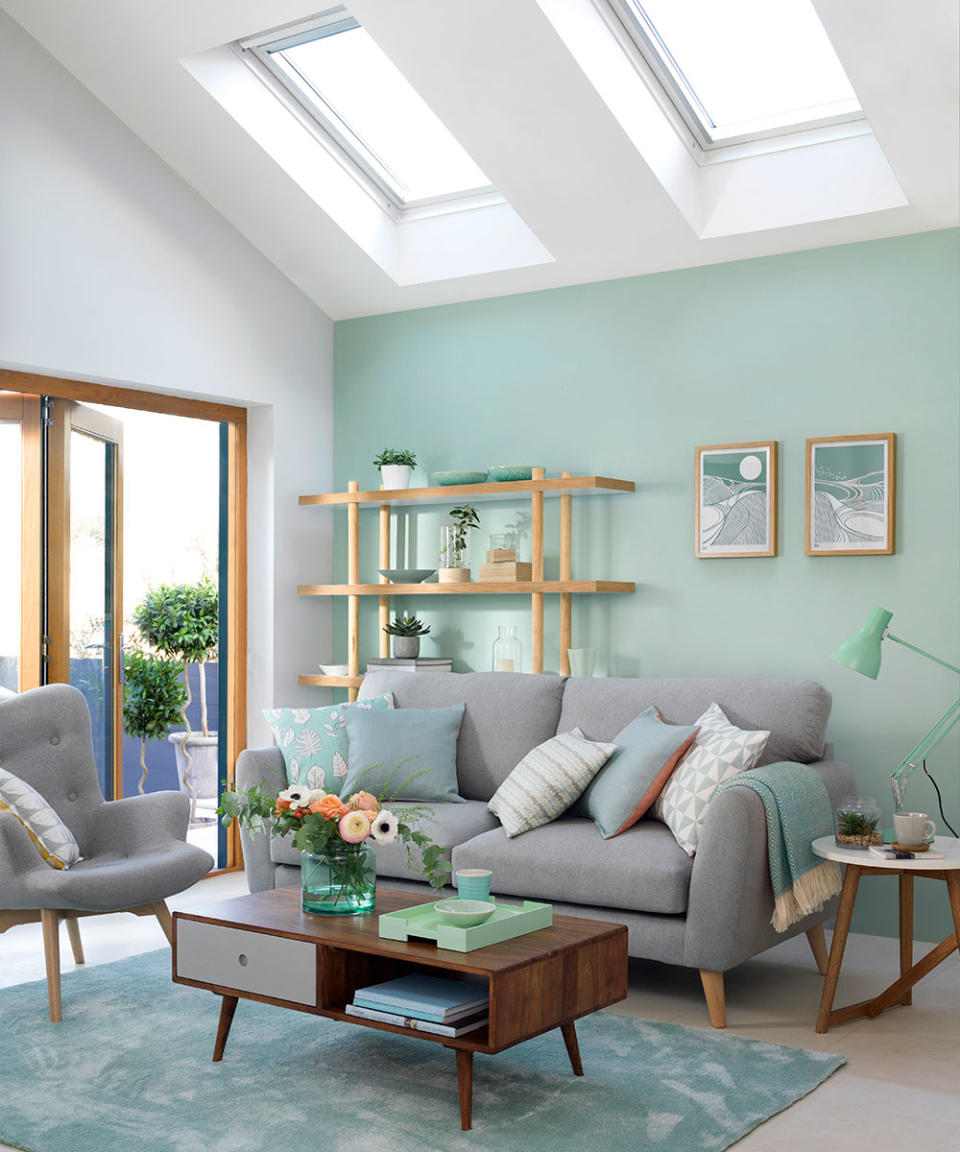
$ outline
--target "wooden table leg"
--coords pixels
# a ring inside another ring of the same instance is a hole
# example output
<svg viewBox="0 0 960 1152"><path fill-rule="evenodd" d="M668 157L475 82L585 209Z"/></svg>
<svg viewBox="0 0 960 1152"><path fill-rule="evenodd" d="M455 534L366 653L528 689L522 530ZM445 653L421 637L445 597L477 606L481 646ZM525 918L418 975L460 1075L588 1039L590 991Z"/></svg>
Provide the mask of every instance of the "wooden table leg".
<svg viewBox="0 0 960 1152"><path fill-rule="evenodd" d="M896 1004L903 1003L903 995L952 953L957 946L957 937L955 932L937 945L903 976L872 1000L867 1002L863 1014L871 1018L875 1017L888 1008Z"/></svg>
<svg viewBox="0 0 960 1152"><path fill-rule="evenodd" d="M48 989L49 1013L51 1022L61 1022L60 956L59 945L59 914L56 909L41 909L42 936L44 948L46 973Z"/></svg>
<svg viewBox="0 0 960 1152"><path fill-rule="evenodd" d="M223 996L213 1057L213 1062L221 1061L234 1016L238 1003L238 996Z"/></svg>
<svg viewBox="0 0 960 1152"><path fill-rule="evenodd" d="M457 1048L456 1053L459 1097L461 1117L461 1131L471 1130L472 1110L473 1051Z"/></svg>
<svg viewBox="0 0 960 1152"><path fill-rule="evenodd" d="M583 1076L584 1074L579 1049L578 1040L575 1029L575 1024L571 1021L561 1026L562 1034L573 1071L576 1076Z"/></svg>
<svg viewBox="0 0 960 1152"><path fill-rule="evenodd" d="M953 870L948 870L945 875L955 931L955 940L956 946L960 951L960 872Z"/></svg>
<svg viewBox="0 0 960 1152"><path fill-rule="evenodd" d="M824 980L824 984L816 1026L816 1033L824 1033L828 1030L833 1002L836 990L861 872L860 865L846 864L842 889L831 946L827 973Z"/></svg>
<svg viewBox="0 0 960 1152"><path fill-rule="evenodd" d="M901 979L913 968L913 922L914 900L914 877L911 871L902 871L899 875L899 899L900 903L899 914L900 970ZM900 1002L907 1007L912 1003L912 990L908 990Z"/></svg>

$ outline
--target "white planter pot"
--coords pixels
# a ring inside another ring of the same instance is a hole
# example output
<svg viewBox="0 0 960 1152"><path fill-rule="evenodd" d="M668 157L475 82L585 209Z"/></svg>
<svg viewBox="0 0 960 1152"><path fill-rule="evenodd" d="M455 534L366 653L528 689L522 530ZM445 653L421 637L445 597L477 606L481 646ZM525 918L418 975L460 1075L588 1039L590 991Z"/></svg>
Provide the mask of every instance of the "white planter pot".
<svg viewBox="0 0 960 1152"><path fill-rule="evenodd" d="M411 472L411 467L407 465L382 465L381 470L381 480L384 488L389 490L398 489L404 489L409 487Z"/></svg>
<svg viewBox="0 0 960 1152"><path fill-rule="evenodd" d="M192 787L192 799L209 799L218 797L218 738L216 732L206 737L201 734L192 732L187 743L191 759L188 779L190 787L184 780L184 775L187 770L187 763L183 747L187 734L182 731L168 734L168 741L174 745L177 765L177 774L180 790L190 796Z"/></svg>

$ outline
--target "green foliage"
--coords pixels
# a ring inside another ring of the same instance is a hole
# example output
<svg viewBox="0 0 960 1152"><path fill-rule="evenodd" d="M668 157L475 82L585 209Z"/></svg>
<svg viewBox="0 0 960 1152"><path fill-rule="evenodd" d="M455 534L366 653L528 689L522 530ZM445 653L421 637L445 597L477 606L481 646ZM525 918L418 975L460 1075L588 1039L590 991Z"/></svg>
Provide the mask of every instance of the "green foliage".
<svg viewBox="0 0 960 1152"><path fill-rule="evenodd" d="M843 810L839 814L843 834L851 836L859 836L873 834L877 827L878 821L877 817L871 817L860 811L850 810Z"/></svg>
<svg viewBox="0 0 960 1152"><path fill-rule="evenodd" d="M385 466L400 466L404 465L414 468L417 462L415 453L409 450L385 449L372 460L379 472Z"/></svg>
<svg viewBox="0 0 960 1152"><path fill-rule="evenodd" d="M410 637L424 635L430 632L430 626L425 626L418 618L411 616L401 616L397 615L394 620L383 628L384 633L395 636Z"/></svg>
<svg viewBox="0 0 960 1152"><path fill-rule="evenodd" d="M144 640L163 655L176 658L186 663L202 663L215 657L217 652L219 621L218 591L215 585L207 576L195 584L164 584L147 594L134 611L133 620Z"/></svg>
<svg viewBox="0 0 960 1152"><path fill-rule="evenodd" d="M466 550L468 533L471 529L479 527L480 522L477 510L470 503L453 507L448 514L454 522L453 540L449 550L453 555L448 555L448 549L445 545L441 550L441 556L445 559L447 567L460 567Z"/></svg>
<svg viewBox="0 0 960 1152"><path fill-rule="evenodd" d="M151 740L163 738L181 718L181 710L186 700L186 692L181 679L182 667L180 662L137 651L131 651L125 656L123 696L123 722L126 733L132 737Z"/></svg>
<svg viewBox="0 0 960 1152"><path fill-rule="evenodd" d="M470 529L479 527L480 522L478 513L475 507L469 504L464 504L450 509L449 515L461 531L465 532Z"/></svg>

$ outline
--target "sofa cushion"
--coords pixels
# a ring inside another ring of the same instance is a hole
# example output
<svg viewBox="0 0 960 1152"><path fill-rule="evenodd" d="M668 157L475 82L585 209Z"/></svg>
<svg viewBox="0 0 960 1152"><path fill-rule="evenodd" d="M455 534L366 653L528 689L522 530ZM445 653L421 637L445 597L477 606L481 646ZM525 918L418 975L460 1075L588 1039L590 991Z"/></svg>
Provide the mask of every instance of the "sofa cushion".
<svg viewBox="0 0 960 1152"><path fill-rule="evenodd" d="M656 705L667 724L692 724L715 701L732 723L743 729L768 729L771 734L759 763L763 765L787 759L807 764L823 756L825 731L831 708L831 696L821 685L813 681L726 677L722 678L567 678L558 730L567 731L578 725L590 740L609 740L643 710Z"/></svg>
<svg viewBox="0 0 960 1152"><path fill-rule="evenodd" d="M457 803L439 803L428 805L433 811L433 817L423 819L420 825L422 831L436 843L449 851L454 845L497 827L498 822L481 800ZM399 840L391 845L376 845L377 878L400 877L423 881L423 876L418 870L408 868L406 848ZM300 852L292 847L291 836L272 838L270 846L270 857L273 863L300 866ZM401 802L392 802L389 809L402 820L403 813L412 806Z"/></svg>
<svg viewBox="0 0 960 1152"><path fill-rule="evenodd" d="M644 819L616 838L604 839L592 821L581 818L565 818L510 839L502 828L484 833L453 848L453 868L488 868L492 873L492 892L526 898L675 915L686 911L692 862L663 823Z"/></svg>
<svg viewBox="0 0 960 1152"><path fill-rule="evenodd" d="M458 742L457 757L459 793L467 799L488 801L513 768L534 748L557 733L564 681L556 676L498 672L435 674L382 672L366 675L358 697L365 699L392 691L396 708L439 708L459 703L466 704Z"/></svg>

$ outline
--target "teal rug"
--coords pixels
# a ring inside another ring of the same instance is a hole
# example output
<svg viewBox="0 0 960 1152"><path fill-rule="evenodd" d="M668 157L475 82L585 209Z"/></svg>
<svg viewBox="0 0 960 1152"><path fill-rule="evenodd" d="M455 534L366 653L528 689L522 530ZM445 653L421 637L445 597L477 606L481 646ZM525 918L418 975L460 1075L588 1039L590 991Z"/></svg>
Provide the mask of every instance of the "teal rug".
<svg viewBox="0 0 960 1152"><path fill-rule="evenodd" d="M473 1131L460 1133L454 1053L443 1046L241 1000L222 1064L211 1063L220 1002L213 994L171 983L169 951L163 950L65 974L63 980L64 1023L48 1022L45 984L33 983L0 990L0 1141L30 1152L509 1152L581 1152L586 1147L612 1152L721 1150L817 1087L845 1061L837 1056L607 1013L589 1016L577 1023L585 1077L573 1077L558 1030L495 1056L475 1057Z"/></svg>

